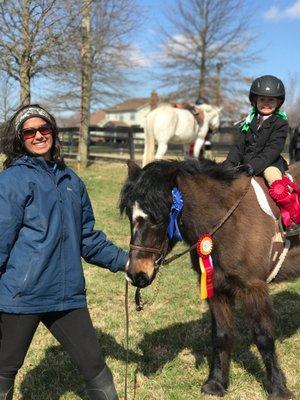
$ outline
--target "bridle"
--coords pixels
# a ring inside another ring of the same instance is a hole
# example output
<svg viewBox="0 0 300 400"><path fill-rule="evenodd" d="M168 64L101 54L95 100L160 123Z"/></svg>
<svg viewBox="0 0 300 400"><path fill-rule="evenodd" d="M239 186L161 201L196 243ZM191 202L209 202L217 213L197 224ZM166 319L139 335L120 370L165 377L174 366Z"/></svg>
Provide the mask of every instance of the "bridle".
<svg viewBox="0 0 300 400"><path fill-rule="evenodd" d="M160 248L151 247L147 247L133 244L130 244L130 249L135 250L146 252L153 254L158 254L159 256L154 262L154 268L155 272L158 272L159 268L163 265L165 265L166 259L165 260L168 250L169 244L169 240L167 236L166 236L162 243Z"/></svg>

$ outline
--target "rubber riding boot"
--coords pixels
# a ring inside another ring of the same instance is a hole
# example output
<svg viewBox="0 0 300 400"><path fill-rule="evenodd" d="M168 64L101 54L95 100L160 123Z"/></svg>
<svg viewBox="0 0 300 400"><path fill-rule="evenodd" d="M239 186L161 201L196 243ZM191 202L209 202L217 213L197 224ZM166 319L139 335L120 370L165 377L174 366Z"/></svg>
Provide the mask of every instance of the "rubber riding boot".
<svg viewBox="0 0 300 400"><path fill-rule="evenodd" d="M300 199L299 201L300 188L286 177L284 177L280 180L276 180L270 185L269 192L270 196L273 198L280 209L282 220L286 228L287 233L295 234L300 232Z"/></svg>
<svg viewBox="0 0 300 400"><path fill-rule="evenodd" d="M12 400L13 398L14 380L14 378L10 378L2 376L0 376L0 400Z"/></svg>
<svg viewBox="0 0 300 400"><path fill-rule="evenodd" d="M112 374L109 368L106 365L103 370L94 378L86 382L87 394L90 400L118 400L119 398L114 385L113 378Z"/></svg>

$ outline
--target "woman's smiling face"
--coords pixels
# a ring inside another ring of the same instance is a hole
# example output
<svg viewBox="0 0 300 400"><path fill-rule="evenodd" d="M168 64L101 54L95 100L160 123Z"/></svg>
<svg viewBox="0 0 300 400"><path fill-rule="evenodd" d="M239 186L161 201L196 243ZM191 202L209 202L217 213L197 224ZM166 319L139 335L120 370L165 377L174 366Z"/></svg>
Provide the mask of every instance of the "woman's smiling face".
<svg viewBox="0 0 300 400"><path fill-rule="evenodd" d="M26 150L33 155L40 156L49 161L51 160L51 150L53 145L52 128L50 124L43 119L39 117L32 117L24 122L21 130L21 134Z"/></svg>

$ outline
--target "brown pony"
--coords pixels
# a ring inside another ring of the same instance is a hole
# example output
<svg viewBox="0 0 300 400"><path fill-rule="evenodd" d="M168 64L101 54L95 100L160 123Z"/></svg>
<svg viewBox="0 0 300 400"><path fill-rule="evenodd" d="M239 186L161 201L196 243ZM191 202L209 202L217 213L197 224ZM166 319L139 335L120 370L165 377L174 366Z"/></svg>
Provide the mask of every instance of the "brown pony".
<svg viewBox="0 0 300 400"><path fill-rule="evenodd" d="M141 288L151 284L158 270L160 261L177 244L166 235L170 210L172 205L172 190L175 186L181 191L184 205L178 221L179 229L185 243L189 246L194 245L202 234L210 231L219 223L234 204L241 199L239 204L232 214L213 235L214 289L214 296L208 299L212 322L212 335L213 357L208 378L201 389L204 393L220 396L225 395L229 382L229 370L233 341L233 331L234 327L233 306L235 299L241 299L250 322L254 341L262 357L267 371L268 389L271 400L290 399L294 396L286 385L286 379L278 364L272 330L272 308L266 280L270 272L270 248L275 229L274 220L261 210L248 177L233 171L224 169L223 165L208 161L185 160L187 161L157 161L147 165L142 169L133 162L128 162L128 178L121 192L120 209L126 212L131 224L131 249L129 255L129 263L126 269L127 278L134 285ZM299 237L296 237L281 268L275 278L274 282L294 279L300 276L300 256ZM199 273L199 260L195 248L190 252L192 267ZM297 183L300 184L300 163L293 165L291 171Z"/></svg>

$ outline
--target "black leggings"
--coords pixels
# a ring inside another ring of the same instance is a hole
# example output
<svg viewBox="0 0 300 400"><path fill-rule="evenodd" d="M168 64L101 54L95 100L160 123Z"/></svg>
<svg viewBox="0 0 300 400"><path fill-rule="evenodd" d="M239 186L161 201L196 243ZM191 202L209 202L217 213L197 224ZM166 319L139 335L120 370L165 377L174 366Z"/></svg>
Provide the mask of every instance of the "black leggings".
<svg viewBox="0 0 300 400"><path fill-rule="evenodd" d="M16 314L0 313L0 376L14 378L23 363L34 334L40 322L42 322L64 348L70 356L73 362L77 367L85 380L90 380L99 374L105 366L104 358L91 321L88 308L57 312L51 312L40 314Z"/></svg>

